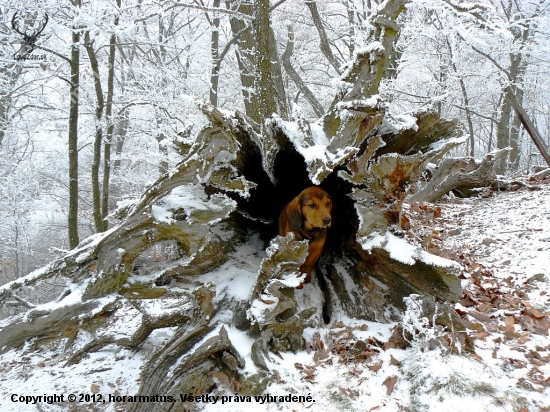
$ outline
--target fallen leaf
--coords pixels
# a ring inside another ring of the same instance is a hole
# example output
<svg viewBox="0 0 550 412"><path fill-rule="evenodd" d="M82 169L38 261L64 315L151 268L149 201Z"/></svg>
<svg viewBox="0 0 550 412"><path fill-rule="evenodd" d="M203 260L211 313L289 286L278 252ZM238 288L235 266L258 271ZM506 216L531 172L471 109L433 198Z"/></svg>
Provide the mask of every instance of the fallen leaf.
<svg viewBox="0 0 550 412"><path fill-rule="evenodd" d="M220 371L213 373L213 376L219 380L224 386L230 387L230 381L227 375L222 372L218 372Z"/></svg>
<svg viewBox="0 0 550 412"><path fill-rule="evenodd" d="M491 317L484 313L479 312L475 310L473 310L468 313L468 314L474 318L482 322L486 323L491 321Z"/></svg>
<svg viewBox="0 0 550 412"><path fill-rule="evenodd" d="M542 319L546 316L545 315L536 309L532 307L531 307L526 310L527 314L534 318L538 320Z"/></svg>
<svg viewBox="0 0 550 412"><path fill-rule="evenodd" d="M394 375L390 377L387 377L383 383L387 388L387 395L390 395L393 391L395 385L397 381L397 377L398 376Z"/></svg>
<svg viewBox="0 0 550 412"><path fill-rule="evenodd" d="M377 372L382 366L384 361L380 360L379 361L369 366L368 365L369 370L374 371L372 372Z"/></svg>
<svg viewBox="0 0 550 412"><path fill-rule="evenodd" d="M401 362L394 358L393 355L390 355L390 364L393 365L400 365Z"/></svg>

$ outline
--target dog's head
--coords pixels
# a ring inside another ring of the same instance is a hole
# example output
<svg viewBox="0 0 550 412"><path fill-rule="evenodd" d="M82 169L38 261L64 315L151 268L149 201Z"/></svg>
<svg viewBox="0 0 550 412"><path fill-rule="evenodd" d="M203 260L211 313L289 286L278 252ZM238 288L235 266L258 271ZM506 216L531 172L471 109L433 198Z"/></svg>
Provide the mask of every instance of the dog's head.
<svg viewBox="0 0 550 412"><path fill-rule="evenodd" d="M314 186L304 190L290 202L286 209L287 217L291 230L297 231L301 229L310 230L330 227L332 223L331 213L332 207L332 202L329 194L322 189Z"/></svg>

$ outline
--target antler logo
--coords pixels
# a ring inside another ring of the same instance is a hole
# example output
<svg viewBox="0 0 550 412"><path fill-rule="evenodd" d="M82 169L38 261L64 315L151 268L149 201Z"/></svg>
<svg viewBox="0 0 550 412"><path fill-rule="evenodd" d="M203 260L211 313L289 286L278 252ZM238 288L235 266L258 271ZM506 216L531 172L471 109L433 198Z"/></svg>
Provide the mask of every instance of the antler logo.
<svg viewBox="0 0 550 412"><path fill-rule="evenodd" d="M48 15L45 13L43 18L39 20L37 14L33 16L30 15L22 16L17 10L12 17L12 29L23 37L23 44L19 52L27 56L36 48L36 41L38 37L42 32L46 26L48 21ZM33 19L32 24L26 23L32 19ZM21 20L23 20L23 24L21 26Z"/></svg>

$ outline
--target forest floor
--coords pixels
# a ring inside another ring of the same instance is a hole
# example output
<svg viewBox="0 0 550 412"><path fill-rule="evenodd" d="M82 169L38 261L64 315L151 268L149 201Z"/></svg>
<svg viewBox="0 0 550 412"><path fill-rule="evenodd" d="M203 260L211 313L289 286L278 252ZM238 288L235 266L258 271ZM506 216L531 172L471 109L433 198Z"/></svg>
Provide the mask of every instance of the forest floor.
<svg viewBox="0 0 550 412"><path fill-rule="evenodd" d="M436 204L414 204L407 211L411 227L406 234L432 253L460 262L463 268L461 278L464 290L461 300L455 306L475 344L475 353L453 350L443 344L434 346L434 342L444 342L444 332L432 328L412 309L406 313L407 320L421 330L411 340L412 346L406 349L396 349L389 339L396 324L383 324L346 318L335 319L324 329L306 329L307 351L274 355L268 365L278 382L268 387L261 398L236 397L238 390L220 374L220 385L205 402L196 403L190 410L221 411L383 411L477 412L488 411L550 412L550 208L550 181L522 181L528 186L512 192L480 193L480 197L467 199L449 198ZM92 354L76 365L63 367L65 354L56 347L38 352L28 350L10 351L0 358L0 403L2 411L58 411L71 410L124 411L127 405L107 396L132 395L138 390L140 368L158 344L171 338L168 331L158 331L136 352L124 349L106 349ZM26 405L20 396L64 394L66 400L69 393L77 395L77 402L69 404L42 402ZM229 327L228 332L232 341L250 345L245 334ZM128 328L135 318L128 312L128 319L117 318L121 328ZM101 394L107 402L86 402L86 395ZM303 402L295 402L287 396L304 396ZM317 285L304 286L303 293Z"/></svg>

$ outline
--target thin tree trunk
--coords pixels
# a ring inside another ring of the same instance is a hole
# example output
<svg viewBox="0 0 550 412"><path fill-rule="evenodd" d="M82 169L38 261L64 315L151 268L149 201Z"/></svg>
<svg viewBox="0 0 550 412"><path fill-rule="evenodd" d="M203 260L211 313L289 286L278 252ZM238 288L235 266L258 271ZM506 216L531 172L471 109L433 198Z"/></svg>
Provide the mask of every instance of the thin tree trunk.
<svg viewBox="0 0 550 412"><path fill-rule="evenodd" d="M510 131L509 133L510 137L510 144L511 150L509 158L509 165L512 171L517 171L519 167L520 157L520 131L522 122L521 121L513 101L511 103L515 111L513 116L511 120ZM523 100L523 95L524 93L522 89L516 87L512 90L519 106L521 107ZM509 93L508 96L509 99Z"/></svg>
<svg viewBox="0 0 550 412"><path fill-rule="evenodd" d="M340 64L332 52L320 15L318 11L316 2L312 0L306 0L305 3L310 10L313 22L318 32L320 40L320 48L323 54L339 75L340 73Z"/></svg>
<svg viewBox="0 0 550 412"><path fill-rule="evenodd" d="M504 94L501 100L500 117L499 121L497 125L497 137L496 141L497 145L496 148L499 149L505 148L509 146L509 137L510 117L512 109L510 101ZM506 158L501 158L499 162L498 171L499 174L504 174L506 170Z"/></svg>
<svg viewBox="0 0 550 412"><path fill-rule="evenodd" d="M102 88L97 57L95 51L91 42L88 30L84 36L84 43L93 73L96 98L95 123L95 138L93 148L92 177L91 175L92 185L92 197L94 224L96 232L102 232L104 229L101 214L101 194L99 184L99 171L101 159L101 149L103 137L103 131L102 120L104 109L104 100Z"/></svg>
<svg viewBox="0 0 550 412"><path fill-rule="evenodd" d="M78 127L79 105L79 88L80 52L79 45L81 36L79 31L73 28L72 35L71 60L70 67L70 98L69 121L69 142L68 146L69 154L69 198L68 227L69 245L71 249L76 247L79 243L78 226L78 187L79 183L78 168ZM74 0L72 4L76 7L80 7L80 0Z"/></svg>
<svg viewBox="0 0 550 412"><path fill-rule="evenodd" d="M251 95L250 91L254 89L253 60L253 50L254 42L252 36L252 30L245 30L241 35L237 43L236 56L239 68L241 83L241 91L245 108L245 112L247 116L259 123L259 119L257 113L252 106ZM241 20L231 17L230 22L232 33L234 36L246 28L246 24ZM237 10L240 13L247 15L252 15L252 7L248 4L241 4ZM227 2L226 4L229 9L231 3Z"/></svg>
<svg viewBox="0 0 550 412"><path fill-rule="evenodd" d="M288 38L285 50L281 56L284 68L288 75L294 82L298 88L304 95L312 107L317 117L322 117L324 114L324 109L307 86L300 76L293 67L291 63L290 58L293 52L294 42L294 33L291 25L287 26L288 32Z"/></svg>
<svg viewBox="0 0 550 412"><path fill-rule="evenodd" d="M496 104L493 113L492 117L493 117L490 123L491 124L490 128L489 139L487 149L487 153L491 152L492 148L493 135L494 129L494 125L496 124L498 125L497 119L498 113L498 109L501 105L504 95L505 94L501 93L499 100Z"/></svg>
<svg viewBox="0 0 550 412"><path fill-rule="evenodd" d="M507 86L504 90L507 95L507 100L511 102L519 118L525 129L531 137L533 141L549 166L550 166L550 153L538 131L532 122L516 97L515 98L514 92L511 86Z"/></svg>
<svg viewBox="0 0 550 412"><path fill-rule="evenodd" d="M121 155L124 145L125 139L127 132L129 121L129 109L125 108L123 112L119 114L119 119L117 120L116 135L117 136L116 141L115 150L116 158L113 164L113 168L116 174L120 170L121 164Z"/></svg>
<svg viewBox="0 0 550 412"><path fill-rule="evenodd" d="M108 230L108 221L106 220L109 210L109 197L110 183L111 161L111 150L114 131L114 123L112 115L113 100L114 94L114 83L116 44L116 35L112 34L110 39L107 93L106 106L105 111L107 123L107 133L104 148L104 161L103 178L102 191L103 191L101 207L101 216L103 223L103 230ZM120 16L116 15L114 21L114 27L118 26ZM117 0L117 5L120 10L121 4L121 0Z"/></svg>
<svg viewBox="0 0 550 412"><path fill-rule="evenodd" d="M352 57L355 49L355 13L354 9L355 7L352 1L346 0L345 4L347 11L348 16L349 28L348 32L350 37L348 47L350 54L350 58Z"/></svg>
<svg viewBox="0 0 550 412"><path fill-rule="evenodd" d="M213 24L211 36L211 47L212 65L210 81L210 101L213 106L218 106L218 94L219 74L220 70L219 47L219 33L220 19L216 14L212 21ZM220 8L220 0L214 0L213 5L214 8Z"/></svg>
<svg viewBox="0 0 550 412"><path fill-rule="evenodd" d="M471 113L469 109L469 100L465 83L462 76L460 76L455 63L454 52L450 41L448 37L445 37L446 43L451 56L451 66L454 72L459 78L459 82L463 98L469 135L469 156L474 158L475 154L475 140L473 123Z"/></svg>

